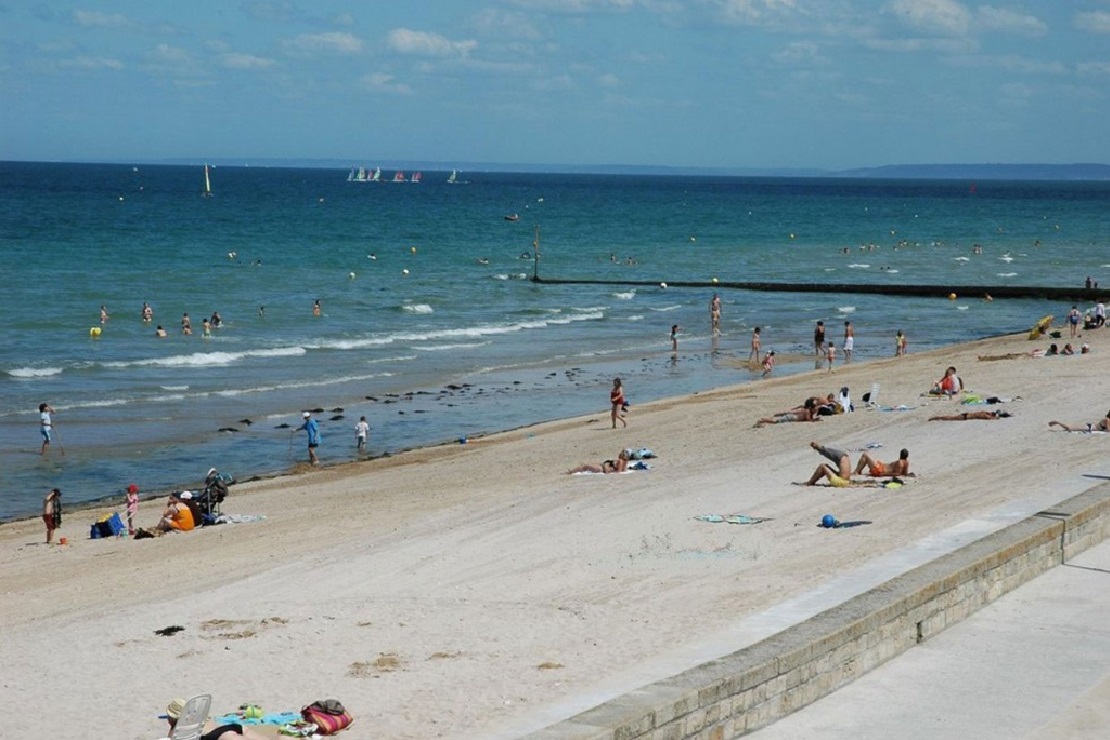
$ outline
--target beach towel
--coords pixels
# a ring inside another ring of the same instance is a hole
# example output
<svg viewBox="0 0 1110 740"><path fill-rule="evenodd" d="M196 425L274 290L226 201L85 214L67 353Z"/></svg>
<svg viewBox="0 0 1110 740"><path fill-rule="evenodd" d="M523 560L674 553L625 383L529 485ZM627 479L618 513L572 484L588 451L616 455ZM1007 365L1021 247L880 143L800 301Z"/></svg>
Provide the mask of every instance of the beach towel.
<svg viewBox="0 0 1110 740"><path fill-rule="evenodd" d="M266 515L248 514L224 514L216 518L217 524L236 524L260 522L266 519Z"/></svg>
<svg viewBox="0 0 1110 740"><path fill-rule="evenodd" d="M715 514L706 514L693 517L696 520L711 523L723 523L743 525L746 524L758 524L773 519L769 517L753 517L748 515L740 514L719 515Z"/></svg>
<svg viewBox="0 0 1110 740"><path fill-rule="evenodd" d="M916 408L915 406L909 406L902 404L898 406L882 406L878 408L882 412L886 412L905 411L912 410Z"/></svg>
<svg viewBox="0 0 1110 740"><path fill-rule="evenodd" d="M636 461L628 466L627 469L618 473L603 473L591 471L582 471L571 474L573 475L611 475L615 474L619 475L642 471L646 471L651 469L650 465L643 461Z"/></svg>

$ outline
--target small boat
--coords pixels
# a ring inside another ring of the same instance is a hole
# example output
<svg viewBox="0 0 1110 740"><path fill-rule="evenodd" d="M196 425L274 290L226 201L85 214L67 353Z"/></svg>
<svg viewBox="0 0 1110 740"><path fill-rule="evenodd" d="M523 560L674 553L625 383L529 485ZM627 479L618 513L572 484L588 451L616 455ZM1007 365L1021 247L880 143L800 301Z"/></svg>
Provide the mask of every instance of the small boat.
<svg viewBox="0 0 1110 740"><path fill-rule="evenodd" d="M407 181L403 172L401 171L397 171L390 182L402 183Z"/></svg>
<svg viewBox="0 0 1110 740"><path fill-rule="evenodd" d="M381 167L376 167L373 174L369 179L369 181L374 182L381 182Z"/></svg>
<svg viewBox="0 0 1110 740"><path fill-rule="evenodd" d="M211 189L209 173L209 166L206 162L204 166L204 189L202 195L207 198L212 197L213 194Z"/></svg>
<svg viewBox="0 0 1110 740"><path fill-rule="evenodd" d="M421 182L422 178L422 173L416 172L411 176L410 183L417 183Z"/></svg>
<svg viewBox="0 0 1110 740"><path fill-rule="evenodd" d="M457 184L457 170L453 169L446 182L449 184Z"/></svg>
<svg viewBox="0 0 1110 740"><path fill-rule="evenodd" d="M515 213L513 214L508 214L503 217L506 221L519 221L519 215Z"/></svg>

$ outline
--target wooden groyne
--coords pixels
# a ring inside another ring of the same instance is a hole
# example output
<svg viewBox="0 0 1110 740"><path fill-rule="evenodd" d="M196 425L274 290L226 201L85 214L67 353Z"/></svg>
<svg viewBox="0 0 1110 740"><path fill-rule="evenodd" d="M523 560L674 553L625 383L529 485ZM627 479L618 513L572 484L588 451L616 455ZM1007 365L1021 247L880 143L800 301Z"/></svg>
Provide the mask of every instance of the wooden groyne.
<svg viewBox="0 0 1110 740"><path fill-rule="evenodd" d="M764 292L818 293L833 294L860 294L948 298L952 294L964 298L989 296L995 298L1051 300L1078 303L1110 300L1110 290L1099 288L1043 286L984 285L935 284L929 285L834 283L798 283L719 281L648 281L546 278L534 275L532 279L534 283L557 285L598 285L652 287L667 286L677 288L734 289Z"/></svg>

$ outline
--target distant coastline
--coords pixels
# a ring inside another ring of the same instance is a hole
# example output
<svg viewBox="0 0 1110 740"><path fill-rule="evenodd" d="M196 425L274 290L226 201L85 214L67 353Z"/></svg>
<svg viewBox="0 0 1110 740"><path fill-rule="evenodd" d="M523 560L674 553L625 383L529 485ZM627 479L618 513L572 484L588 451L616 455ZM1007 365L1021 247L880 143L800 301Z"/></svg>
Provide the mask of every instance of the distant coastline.
<svg viewBox="0 0 1110 740"><path fill-rule="evenodd" d="M367 165L388 169L480 173L528 173L678 177L824 178L952 180L1065 181L1110 181L1110 164L1094 163L1053 164L1041 163L998 164L994 163L898 164L835 170L781 167L777 168L669 166L655 165L515 163L401 160L358 156L352 160L277 158L249 158L185 158L145 159L118 161L119 165L133 166L148 165L201 166L206 163L216 167L235 167L333 169L348 172L352 166ZM113 164L117 161L80 160L73 164Z"/></svg>

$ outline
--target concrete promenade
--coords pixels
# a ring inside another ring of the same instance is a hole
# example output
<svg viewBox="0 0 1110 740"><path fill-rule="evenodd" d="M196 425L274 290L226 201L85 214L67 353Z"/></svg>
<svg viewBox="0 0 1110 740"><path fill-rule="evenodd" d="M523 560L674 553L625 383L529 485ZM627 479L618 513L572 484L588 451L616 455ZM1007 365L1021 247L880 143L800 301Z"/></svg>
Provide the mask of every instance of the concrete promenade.
<svg viewBox="0 0 1110 740"><path fill-rule="evenodd" d="M1075 740L1110 737L1110 540L1082 554L1017 589L958 624L802 710L748 736L758 740L867 740L871 738L898 738L902 740L979 739Z"/></svg>

